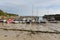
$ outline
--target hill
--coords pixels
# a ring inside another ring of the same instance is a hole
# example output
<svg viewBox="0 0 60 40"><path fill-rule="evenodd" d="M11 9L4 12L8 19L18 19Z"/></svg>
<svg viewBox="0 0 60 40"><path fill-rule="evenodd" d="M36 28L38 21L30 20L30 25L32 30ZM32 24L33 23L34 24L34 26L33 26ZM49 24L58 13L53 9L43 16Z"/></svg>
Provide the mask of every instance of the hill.
<svg viewBox="0 0 60 40"><path fill-rule="evenodd" d="M16 14L9 13L2 11L4 10L0 10L0 16L19 16Z"/></svg>

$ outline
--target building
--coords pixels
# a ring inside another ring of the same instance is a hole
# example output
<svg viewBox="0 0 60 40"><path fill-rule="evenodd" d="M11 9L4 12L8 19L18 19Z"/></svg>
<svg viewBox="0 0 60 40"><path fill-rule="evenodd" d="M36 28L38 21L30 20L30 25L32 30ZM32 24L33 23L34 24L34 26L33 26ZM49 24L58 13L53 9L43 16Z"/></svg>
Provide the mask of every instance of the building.
<svg viewBox="0 0 60 40"><path fill-rule="evenodd" d="M44 15L43 18L45 18L49 21L50 20L55 20L60 21L60 14L56 14L54 15Z"/></svg>

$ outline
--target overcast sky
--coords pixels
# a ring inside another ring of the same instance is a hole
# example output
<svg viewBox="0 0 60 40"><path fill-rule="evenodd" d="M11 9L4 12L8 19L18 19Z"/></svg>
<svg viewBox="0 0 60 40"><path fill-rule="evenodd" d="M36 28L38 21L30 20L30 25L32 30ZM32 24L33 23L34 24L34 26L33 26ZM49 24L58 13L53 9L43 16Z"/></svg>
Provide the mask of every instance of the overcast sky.
<svg viewBox="0 0 60 40"><path fill-rule="evenodd" d="M31 15L37 16L35 15L42 16L46 14L60 14L60 0L0 0L0 9L4 10L6 12L13 13L25 16L30 16L28 15L32 16ZM32 11L33 9L33 13L32 15Z"/></svg>

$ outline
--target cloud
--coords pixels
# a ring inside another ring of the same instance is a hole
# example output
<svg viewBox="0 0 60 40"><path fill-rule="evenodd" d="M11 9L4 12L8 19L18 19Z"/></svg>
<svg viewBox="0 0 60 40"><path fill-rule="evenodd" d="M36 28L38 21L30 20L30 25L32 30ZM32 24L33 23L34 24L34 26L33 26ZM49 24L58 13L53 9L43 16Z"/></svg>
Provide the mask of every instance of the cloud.
<svg viewBox="0 0 60 40"><path fill-rule="evenodd" d="M48 12L48 11L52 12L51 10L53 10L53 12L54 12L58 13L59 10L60 12L60 0L0 0L0 9L4 9L2 10L12 13L18 13L20 15L32 15L32 6L33 8L33 15L37 15L37 7L38 9L38 15L53 14L55 13L49 13ZM56 11L57 11L57 12L56 12Z"/></svg>

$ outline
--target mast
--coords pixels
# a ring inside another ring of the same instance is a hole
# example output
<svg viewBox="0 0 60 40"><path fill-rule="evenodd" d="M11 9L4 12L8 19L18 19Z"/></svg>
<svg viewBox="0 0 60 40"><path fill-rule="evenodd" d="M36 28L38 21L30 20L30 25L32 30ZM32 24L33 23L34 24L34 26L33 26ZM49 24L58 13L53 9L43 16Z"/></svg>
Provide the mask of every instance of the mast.
<svg viewBox="0 0 60 40"><path fill-rule="evenodd" d="M38 16L38 8L37 6L37 11L36 15Z"/></svg>
<svg viewBox="0 0 60 40"><path fill-rule="evenodd" d="M33 15L33 4L32 6L32 17Z"/></svg>

